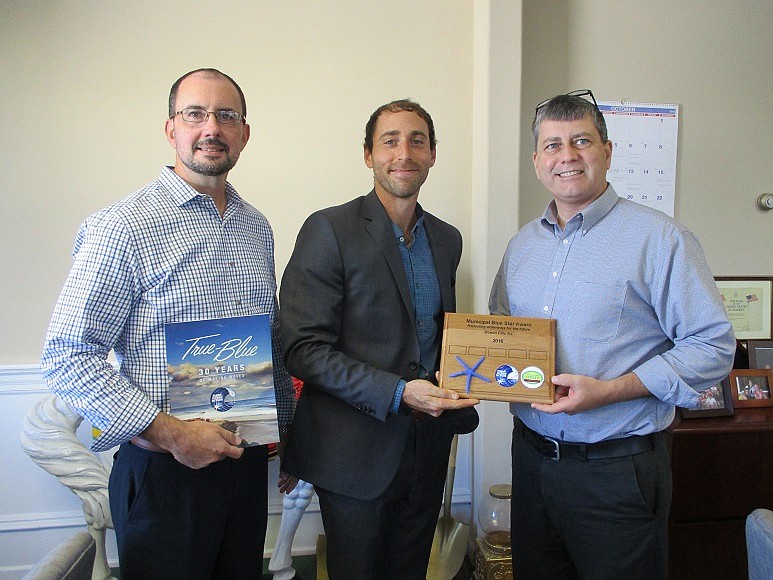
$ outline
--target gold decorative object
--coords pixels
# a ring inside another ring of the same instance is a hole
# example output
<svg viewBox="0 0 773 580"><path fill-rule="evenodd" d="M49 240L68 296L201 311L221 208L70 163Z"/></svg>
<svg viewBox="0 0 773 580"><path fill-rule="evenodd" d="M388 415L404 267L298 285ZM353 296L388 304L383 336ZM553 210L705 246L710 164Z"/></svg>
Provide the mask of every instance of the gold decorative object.
<svg viewBox="0 0 773 580"><path fill-rule="evenodd" d="M485 498L479 509L478 518L481 529L485 534L483 538L477 538L476 543L475 565L474 576L475 580L513 580L510 537L510 512L511 486L507 484L498 484L490 487L489 496Z"/></svg>

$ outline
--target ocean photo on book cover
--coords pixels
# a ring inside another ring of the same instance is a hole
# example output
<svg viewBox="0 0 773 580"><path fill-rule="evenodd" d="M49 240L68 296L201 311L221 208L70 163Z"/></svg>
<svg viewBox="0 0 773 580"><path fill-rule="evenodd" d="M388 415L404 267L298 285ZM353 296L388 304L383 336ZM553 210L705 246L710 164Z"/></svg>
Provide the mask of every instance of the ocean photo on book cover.
<svg viewBox="0 0 773 580"><path fill-rule="evenodd" d="M235 433L242 439L242 446L269 444L279 440L273 373L270 321L269 314L165 324L167 368L170 379L169 390L171 414L182 420L202 420L214 422Z"/></svg>

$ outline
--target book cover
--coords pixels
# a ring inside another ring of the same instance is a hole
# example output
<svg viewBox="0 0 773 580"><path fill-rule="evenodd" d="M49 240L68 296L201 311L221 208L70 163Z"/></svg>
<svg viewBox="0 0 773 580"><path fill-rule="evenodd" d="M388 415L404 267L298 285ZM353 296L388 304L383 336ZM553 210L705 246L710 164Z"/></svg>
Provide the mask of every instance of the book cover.
<svg viewBox="0 0 773 580"><path fill-rule="evenodd" d="M235 433L242 439L242 446L270 444L279 440L272 357L270 319L268 314L165 324L167 368L170 379L169 388L171 414L182 420L202 420L214 422Z"/></svg>

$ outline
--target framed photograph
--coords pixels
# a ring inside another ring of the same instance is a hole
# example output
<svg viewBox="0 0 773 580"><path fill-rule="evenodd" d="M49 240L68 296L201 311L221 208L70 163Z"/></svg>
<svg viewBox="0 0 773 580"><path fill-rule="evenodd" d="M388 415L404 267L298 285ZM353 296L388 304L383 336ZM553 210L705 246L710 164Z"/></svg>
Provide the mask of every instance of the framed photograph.
<svg viewBox="0 0 773 580"><path fill-rule="evenodd" d="M728 318L732 325L737 339L742 340L773 340L773 277L751 276L747 277L714 277L720 293Z"/></svg>
<svg viewBox="0 0 773 580"><path fill-rule="evenodd" d="M753 369L773 369L773 341L767 340L763 341L757 340L748 340L747 347L749 358L749 366Z"/></svg>
<svg viewBox="0 0 773 580"><path fill-rule="evenodd" d="M690 418L720 416L728 416L734 414L730 380L728 376L725 379L706 390L701 392L700 399L700 406L695 409L681 409L682 418L686 419Z"/></svg>
<svg viewBox="0 0 773 580"><path fill-rule="evenodd" d="M773 371L769 369L733 369L730 375L730 384L734 408L749 407L773 407L773 399L771 399L771 385L773 385Z"/></svg>

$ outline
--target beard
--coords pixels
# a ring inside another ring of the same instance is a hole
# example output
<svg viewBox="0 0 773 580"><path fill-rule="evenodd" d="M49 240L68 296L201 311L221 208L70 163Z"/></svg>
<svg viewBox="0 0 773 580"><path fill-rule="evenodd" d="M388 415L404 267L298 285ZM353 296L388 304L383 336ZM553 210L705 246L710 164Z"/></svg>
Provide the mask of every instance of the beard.
<svg viewBox="0 0 773 580"><path fill-rule="evenodd" d="M181 159L185 166L195 173L206 176L219 176L225 174L236 165L236 159L231 156L229 147L220 140L213 138L208 138L196 142L193 146L190 156ZM216 146L221 148L225 154L223 158L216 160L212 160L206 159L206 152L204 160L195 157L195 151L202 146Z"/></svg>
<svg viewBox="0 0 773 580"><path fill-rule="evenodd" d="M419 171L410 179L401 179L391 176L387 168L375 168L373 172L375 180L380 184L385 191L398 198L409 198L418 192L428 176L429 171L429 167L411 166L410 169L416 169Z"/></svg>

